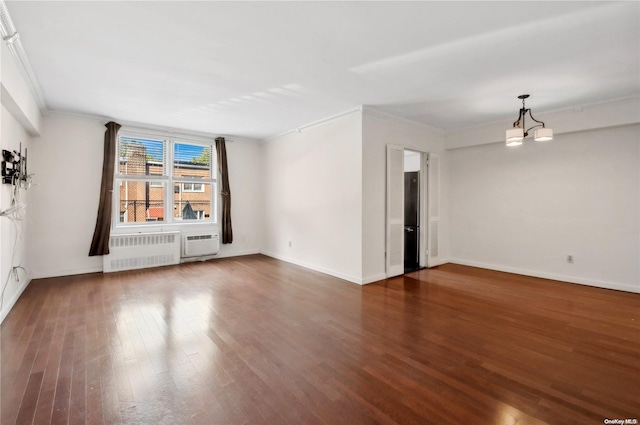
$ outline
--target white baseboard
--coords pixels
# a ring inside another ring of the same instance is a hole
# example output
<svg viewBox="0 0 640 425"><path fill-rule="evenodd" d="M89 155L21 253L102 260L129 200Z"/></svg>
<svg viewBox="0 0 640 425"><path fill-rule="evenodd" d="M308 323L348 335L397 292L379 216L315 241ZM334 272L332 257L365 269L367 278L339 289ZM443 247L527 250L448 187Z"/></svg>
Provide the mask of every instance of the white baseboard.
<svg viewBox="0 0 640 425"><path fill-rule="evenodd" d="M5 300L1 311L0 312L0 325L9 313L31 281L33 279L24 279L24 283L20 287L18 291L9 299Z"/></svg>
<svg viewBox="0 0 640 425"><path fill-rule="evenodd" d="M56 270L45 271L39 270L35 270L33 275L33 279L40 279L54 277L68 276L75 275L92 273L103 272L103 268L101 264L100 266L95 266L79 268Z"/></svg>
<svg viewBox="0 0 640 425"><path fill-rule="evenodd" d="M459 259L450 259L449 262L451 263L475 267L499 271L522 275L542 278L589 286L623 291L636 293L640 293L640 285L634 286L634 285L596 280L577 277L522 269L513 267Z"/></svg>
<svg viewBox="0 0 640 425"><path fill-rule="evenodd" d="M257 254L261 253L259 249L249 249L247 250L243 250L220 252L219 254L194 257L186 257L180 259L180 263L185 263L194 262L205 261L222 258L226 258L240 256Z"/></svg>
<svg viewBox="0 0 640 425"><path fill-rule="evenodd" d="M223 258L248 255L260 254L260 249L256 248L252 249L238 250L234 250L225 252L221 251L215 258Z"/></svg>
<svg viewBox="0 0 640 425"><path fill-rule="evenodd" d="M35 279L40 279L45 278L67 276L92 273L103 272L103 268L102 265L88 267L56 270L35 270L32 276ZM259 249L250 249L246 250L242 250L223 252L217 255L210 256L196 257L185 259L181 259L181 262L198 261L203 261L211 259L246 255L257 254L261 253Z"/></svg>
<svg viewBox="0 0 640 425"><path fill-rule="evenodd" d="M261 251L262 254L276 259L297 265L306 268L320 272L329 275L357 284L362 285L364 284L363 279L348 275L337 271L313 264L308 263L297 260L277 254L266 251Z"/></svg>
<svg viewBox="0 0 640 425"><path fill-rule="evenodd" d="M387 275L383 273L381 274L369 276L365 278L362 279L362 284L368 284L387 279Z"/></svg>

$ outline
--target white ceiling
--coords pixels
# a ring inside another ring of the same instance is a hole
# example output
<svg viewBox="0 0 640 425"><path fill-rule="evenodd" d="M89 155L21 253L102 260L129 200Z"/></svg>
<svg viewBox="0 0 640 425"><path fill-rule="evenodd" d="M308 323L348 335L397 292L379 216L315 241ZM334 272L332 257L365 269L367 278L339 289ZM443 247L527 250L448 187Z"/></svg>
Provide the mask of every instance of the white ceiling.
<svg viewBox="0 0 640 425"><path fill-rule="evenodd" d="M448 131L500 120L515 119L520 105L518 94L532 94L527 104L535 114L640 95L640 2L634 2L313 2L217 2L155 1L133 2L24 2L10 1L6 3L50 109L83 113L174 128L257 138L271 136L361 105L372 105L387 112Z"/></svg>

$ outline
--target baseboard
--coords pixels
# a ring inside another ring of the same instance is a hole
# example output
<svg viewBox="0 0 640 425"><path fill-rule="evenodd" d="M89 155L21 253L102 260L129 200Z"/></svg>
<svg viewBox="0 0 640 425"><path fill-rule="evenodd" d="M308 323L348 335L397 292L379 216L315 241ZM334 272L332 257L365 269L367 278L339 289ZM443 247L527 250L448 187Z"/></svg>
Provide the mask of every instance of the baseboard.
<svg viewBox="0 0 640 425"><path fill-rule="evenodd" d="M38 279L54 277L69 276L73 275L103 272L103 268L101 264L100 266L94 266L81 268L67 269L55 271L42 271L36 270L33 274L33 279ZM217 255L190 258L186 259L181 259L181 262L200 261L204 261L212 259L246 255L259 254L261 250L257 249L249 249L247 250L241 250L221 253Z"/></svg>
<svg viewBox="0 0 640 425"><path fill-rule="evenodd" d="M640 286L588 279L571 276L521 269L512 267L485 263L481 262L458 259L450 259L449 262L451 263L510 273L547 279L589 286L623 291L636 293L640 293Z"/></svg>
<svg viewBox="0 0 640 425"><path fill-rule="evenodd" d="M24 282L16 293L9 299L7 299L5 304L0 312L0 324L2 323L18 300L31 281L33 279L24 279Z"/></svg>
<svg viewBox="0 0 640 425"><path fill-rule="evenodd" d="M209 255L194 257L189 257L181 258L180 263L184 263L205 261L222 258L234 257L247 255L260 254L260 249L249 249L247 250L239 250L235 251L221 252L215 255Z"/></svg>
<svg viewBox="0 0 640 425"><path fill-rule="evenodd" d="M308 263L297 260L277 254L266 251L261 251L261 254L283 261L297 265L302 267L320 272L329 275L360 285L364 285L363 279L348 275L337 271L313 264Z"/></svg>
<svg viewBox="0 0 640 425"><path fill-rule="evenodd" d="M260 254L260 249L254 248L256 249L235 250L226 252L222 252L214 258L223 258L240 256L249 255Z"/></svg>
<svg viewBox="0 0 640 425"><path fill-rule="evenodd" d="M81 268L67 269L57 271L53 271L45 272L39 270L35 270L33 275L33 279L40 279L54 277L58 277L75 275L92 273L103 272L102 264L98 266L94 266Z"/></svg>
<svg viewBox="0 0 640 425"><path fill-rule="evenodd" d="M373 275L362 279L362 284L368 284L387 279L387 278L386 274L382 273L383 274Z"/></svg>

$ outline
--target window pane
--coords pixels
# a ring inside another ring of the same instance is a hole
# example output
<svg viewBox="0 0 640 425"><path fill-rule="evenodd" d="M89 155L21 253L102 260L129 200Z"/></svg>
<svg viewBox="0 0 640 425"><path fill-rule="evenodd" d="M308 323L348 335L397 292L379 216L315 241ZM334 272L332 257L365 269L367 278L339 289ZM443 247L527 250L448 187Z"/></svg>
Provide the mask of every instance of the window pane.
<svg viewBox="0 0 640 425"><path fill-rule="evenodd" d="M205 188L203 184L201 183L182 183L182 191L185 192L204 192Z"/></svg>
<svg viewBox="0 0 640 425"><path fill-rule="evenodd" d="M195 177L211 179L212 151L211 146L206 146L180 143L174 143L174 177Z"/></svg>
<svg viewBox="0 0 640 425"><path fill-rule="evenodd" d="M122 136L119 139L119 174L126 175L164 175L165 151L165 144L163 140L158 140L139 138L133 138Z"/></svg>
<svg viewBox="0 0 640 425"><path fill-rule="evenodd" d="M120 223L140 223L147 222L164 221L164 215L165 183L161 181L142 181L122 180L119 186L119 215Z"/></svg>
<svg viewBox="0 0 640 425"><path fill-rule="evenodd" d="M201 221L216 222L216 202L217 198L216 171L216 152L213 144L185 143L155 135L145 136L140 130L132 130L131 134L124 130L119 138L117 150L119 158L115 179L116 183L115 191L117 210L114 220L119 224L136 223L141 224L160 221L167 223L197 222Z"/></svg>
<svg viewBox="0 0 640 425"><path fill-rule="evenodd" d="M211 191L214 186L208 183L175 183L174 188L174 220L213 220L212 212L214 212L211 203Z"/></svg>

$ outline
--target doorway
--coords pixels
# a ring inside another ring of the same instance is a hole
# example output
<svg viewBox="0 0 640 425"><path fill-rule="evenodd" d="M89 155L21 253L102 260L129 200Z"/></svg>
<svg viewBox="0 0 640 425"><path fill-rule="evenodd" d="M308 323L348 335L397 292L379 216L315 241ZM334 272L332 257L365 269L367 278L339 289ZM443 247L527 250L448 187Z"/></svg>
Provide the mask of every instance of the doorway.
<svg viewBox="0 0 640 425"><path fill-rule="evenodd" d="M440 164L438 155L405 148L401 146L389 144L387 150L386 239L385 260L387 277L397 276L421 268L434 266L440 263L439 250L439 179Z"/></svg>
<svg viewBox="0 0 640 425"><path fill-rule="evenodd" d="M419 255L420 251L421 207L421 198L420 194L421 184L421 153L409 150L405 150L404 153L404 273L406 273L417 270L421 268Z"/></svg>

